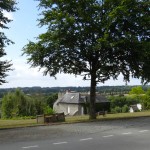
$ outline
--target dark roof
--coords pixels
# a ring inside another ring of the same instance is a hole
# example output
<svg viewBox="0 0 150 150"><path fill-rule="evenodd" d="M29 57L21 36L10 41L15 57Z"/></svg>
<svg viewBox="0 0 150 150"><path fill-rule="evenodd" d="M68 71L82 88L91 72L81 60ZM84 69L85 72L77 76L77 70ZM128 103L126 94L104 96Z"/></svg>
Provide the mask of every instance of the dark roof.
<svg viewBox="0 0 150 150"><path fill-rule="evenodd" d="M109 102L106 97L105 97L101 95L98 95L97 93L96 98L96 103L98 103ZM83 94L83 96L87 99L86 102L90 102L90 95L88 94ZM81 93L81 95L82 95L82 94Z"/></svg>
<svg viewBox="0 0 150 150"><path fill-rule="evenodd" d="M80 104L85 103L90 101L90 95L88 94L72 93L66 93L63 97L59 99L59 103L63 103L74 104ZM100 95L96 95L96 103L101 103L106 102L104 103L109 102L106 98L106 97Z"/></svg>
<svg viewBox="0 0 150 150"><path fill-rule="evenodd" d="M67 103L78 104L79 102L79 93L66 93L61 99L59 102L62 103Z"/></svg>

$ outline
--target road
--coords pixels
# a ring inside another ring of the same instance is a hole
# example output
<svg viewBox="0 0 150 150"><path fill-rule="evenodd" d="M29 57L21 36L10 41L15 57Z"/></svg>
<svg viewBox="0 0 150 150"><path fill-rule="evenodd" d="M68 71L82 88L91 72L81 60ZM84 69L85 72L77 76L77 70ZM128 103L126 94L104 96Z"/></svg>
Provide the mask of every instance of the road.
<svg viewBox="0 0 150 150"><path fill-rule="evenodd" d="M150 118L147 117L143 118L130 119L122 120L104 121L85 123L69 124L57 125L47 126L22 128L18 129L0 130L0 150L92 150L146 150L150 150Z"/></svg>

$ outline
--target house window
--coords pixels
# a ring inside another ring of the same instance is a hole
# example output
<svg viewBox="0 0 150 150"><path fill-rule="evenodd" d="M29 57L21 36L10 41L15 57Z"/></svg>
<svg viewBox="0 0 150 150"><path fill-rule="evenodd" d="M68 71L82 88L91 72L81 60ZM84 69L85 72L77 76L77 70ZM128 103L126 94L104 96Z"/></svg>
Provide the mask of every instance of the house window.
<svg viewBox="0 0 150 150"><path fill-rule="evenodd" d="M84 115L84 107L81 107L81 115Z"/></svg>
<svg viewBox="0 0 150 150"><path fill-rule="evenodd" d="M68 114L70 114L70 107L68 105Z"/></svg>

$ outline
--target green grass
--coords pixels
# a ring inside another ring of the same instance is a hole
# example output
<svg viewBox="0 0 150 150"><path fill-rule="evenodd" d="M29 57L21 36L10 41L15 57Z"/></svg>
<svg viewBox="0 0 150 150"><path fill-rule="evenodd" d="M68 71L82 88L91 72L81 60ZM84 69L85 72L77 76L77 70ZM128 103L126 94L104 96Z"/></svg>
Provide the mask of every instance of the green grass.
<svg viewBox="0 0 150 150"><path fill-rule="evenodd" d="M97 121L104 120L109 120L122 119L126 119L140 117L150 117L150 111L146 111L142 112L128 113L122 113L112 114L108 114L104 117L101 115L97 117ZM70 123L81 122L88 122L89 120L89 116L76 116L72 117L66 117L66 122Z"/></svg>
<svg viewBox="0 0 150 150"><path fill-rule="evenodd" d="M18 120L20 119L14 120L15 119L8 120L4 120L0 119L0 129L9 128L21 127L34 126L42 125L36 123L36 119L22 119ZM126 119L140 117L150 117L150 110L148 111L143 112L129 113L125 113L111 114L107 114L104 118L102 115L98 116L96 121L106 120L124 119ZM64 123L70 123L85 122L89 122L89 118L89 116L87 115L83 115L85 116L80 116L66 117L66 122ZM96 120L90 120L90 121L94 121ZM57 123L60 124L60 123L61 122Z"/></svg>
<svg viewBox="0 0 150 150"><path fill-rule="evenodd" d="M36 120L37 119L28 119L22 120L24 119L18 120L20 119L14 120L10 119L12 120L4 120L0 119L0 129L7 128L21 127L32 126L37 125Z"/></svg>

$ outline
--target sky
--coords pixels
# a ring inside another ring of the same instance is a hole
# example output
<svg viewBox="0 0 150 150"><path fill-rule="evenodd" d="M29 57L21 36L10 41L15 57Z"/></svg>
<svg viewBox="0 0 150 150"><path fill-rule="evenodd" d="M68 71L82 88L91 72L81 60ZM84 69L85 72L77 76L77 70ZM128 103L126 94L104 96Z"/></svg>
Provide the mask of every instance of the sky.
<svg viewBox="0 0 150 150"><path fill-rule="evenodd" d="M26 55L22 56L22 48L27 44L29 40L31 41L35 41L35 39L39 34L44 33L45 29L46 28L39 28L37 19L39 18L39 13L40 13L37 7L38 6L38 2L33 0L18 0L17 3L18 1L17 7L20 9L15 12L11 13L6 13L4 14L14 21L8 24L9 30L3 30L3 31L9 39L10 39L15 42L15 44L8 46L7 46L5 50L7 54L3 59L7 60L11 60L13 64L12 68L15 70L8 72L8 78L7 76L5 80L9 82L2 85L0 85L0 88L27 87L39 86L44 87L54 87L58 86L62 87L71 86L90 86L90 81L85 81L81 79L84 77L79 76L75 77L74 75L62 74L57 74L57 79L53 78L55 77L43 76L43 74L41 70L40 72L38 68L31 68L29 64L27 64L27 59ZM99 83L98 86L106 86L125 85L125 82L123 82L123 79L121 75L120 75L117 81L116 79L115 81L111 79L104 83L105 84ZM131 79L129 85L140 85L140 80L136 79Z"/></svg>

